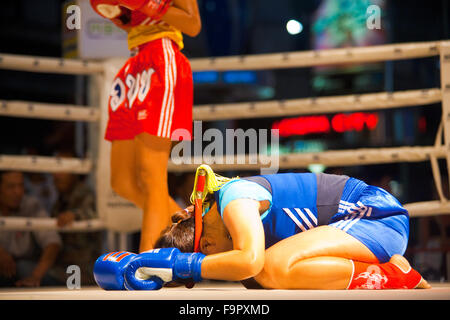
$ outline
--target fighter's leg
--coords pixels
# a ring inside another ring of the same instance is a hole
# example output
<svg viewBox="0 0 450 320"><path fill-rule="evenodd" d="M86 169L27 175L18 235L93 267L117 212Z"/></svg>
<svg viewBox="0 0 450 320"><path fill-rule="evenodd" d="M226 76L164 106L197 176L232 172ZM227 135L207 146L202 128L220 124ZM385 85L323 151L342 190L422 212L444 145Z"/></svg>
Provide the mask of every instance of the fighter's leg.
<svg viewBox="0 0 450 320"><path fill-rule="evenodd" d="M414 270L410 266L406 259L399 255L394 255L388 263L380 264L375 256L369 249L356 239L342 231L330 226L322 226L281 241L266 251L266 258L264 270L254 279L265 288L301 289L335 289L358 288L374 289L391 288L429 288L428 283Z"/></svg>
<svg viewBox="0 0 450 320"><path fill-rule="evenodd" d="M143 203L143 217L141 235L140 252L145 251L153 248L156 241L159 237L162 230L166 228L171 222L171 212L169 208L169 198L167 175L167 168L168 160L171 148L171 143L170 139L158 137L147 133L141 133L135 137L136 147L136 152L138 167L138 178L142 187L143 194L144 198Z"/></svg>
<svg viewBox="0 0 450 320"><path fill-rule="evenodd" d="M184 208L181 208L173 198L169 195L169 203L168 205L171 216L175 213L180 211Z"/></svg>
<svg viewBox="0 0 450 320"><path fill-rule="evenodd" d="M138 177L136 157L136 151L135 142L132 138L131 140L118 140L112 141L110 160L111 170L111 185L113 189L117 194L130 201L143 210L144 204L144 195L139 185L137 177Z"/></svg>
<svg viewBox="0 0 450 320"><path fill-rule="evenodd" d="M345 289L349 282L353 268L351 260L363 261L369 263L378 263L378 259L369 249L356 239L339 229L329 226L321 226L283 240L266 250L264 270L254 278L261 285L266 288L301 288L306 289L310 288L323 289Z"/></svg>

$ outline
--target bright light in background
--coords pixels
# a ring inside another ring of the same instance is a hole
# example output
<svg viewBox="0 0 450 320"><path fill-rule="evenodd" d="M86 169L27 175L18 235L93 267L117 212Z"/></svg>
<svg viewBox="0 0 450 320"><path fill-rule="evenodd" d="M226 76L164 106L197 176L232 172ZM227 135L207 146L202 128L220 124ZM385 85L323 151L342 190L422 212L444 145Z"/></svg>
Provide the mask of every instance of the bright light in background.
<svg viewBox="0 0 450 320"><path fill-rule="evenodd" d="M294 35L301 33L303 29L303 26L299 21L292 19L288 21L286 25L286 28L289 34Z"/></svg>

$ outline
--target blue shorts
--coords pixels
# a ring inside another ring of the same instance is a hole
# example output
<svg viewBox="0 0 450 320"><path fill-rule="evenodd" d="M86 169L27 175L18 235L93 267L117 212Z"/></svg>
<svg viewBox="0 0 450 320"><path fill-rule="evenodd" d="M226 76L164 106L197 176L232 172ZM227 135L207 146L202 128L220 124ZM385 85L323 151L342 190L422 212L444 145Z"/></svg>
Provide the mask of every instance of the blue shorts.
<svg viewBox="0 0 450 320"><path fill-rule="evenodd" d="M409 218L407 210L403 208L397 199L383 189L373 186L368 185L357 180L353 181L348 181L339 205L339 212L331 220L330 225L342 230L357 239L370 249L378 259L380 263L388 262L394 254L404 255L407 247L409 234Z"/></svg>

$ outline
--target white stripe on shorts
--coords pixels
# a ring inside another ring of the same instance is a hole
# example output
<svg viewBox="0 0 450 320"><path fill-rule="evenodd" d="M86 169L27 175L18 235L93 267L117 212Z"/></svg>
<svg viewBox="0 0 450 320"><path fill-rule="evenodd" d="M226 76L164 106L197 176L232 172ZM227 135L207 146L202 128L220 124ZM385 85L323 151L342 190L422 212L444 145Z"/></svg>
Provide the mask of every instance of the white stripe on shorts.
<svg viewBox="0 0 450 320"><path fill-rule="evenodd" d="M352 226L365 216L370 216L373 208L364 206L359 200L356 204L360 207L359 208L355 205L354 204L345 211L347 211L351 213L351 214L347 216L342 220L333 225L336 227L344 231L348 231ZM356 211L352 210L356 208Z"/></svg>
<svg viewBox="0 0 450 320"><path fill-rule="evenodd" d="M342 230L345 231L349 230L351 227L365 215L368 209L366 208L368 207L364 207L358 216L359 217L354 218L348 223L347 224Z"/></svg>
<svg viewBox="0 0 450 320"><path fill-rule="evenodd" d="M161 109L160 118L158 129L157 136L163 137L170 138L170 133L169 126L171 126L172 121L174 97L174 74L176 74L176 68L174 54L171 44L169 39L163 37L162 41L164 57L165 65L165 88L163 100Z"/></svg>
<svg viewBox="0 0 450 320"><path fill-rule="evenodd" d="M171 138L171 130L173 117L175 100L174 88L175 88L177 80L177 67L175 59L175 52L174 52L171 40L167 39L166 39L168 51L171 57L172 61L171 65L172 67L172 78L173 76L172 83L172 98L170 104L170 108L166 133L166 138Z"/></svg>
<svg viewBox="0 0 450 320"><path fill-rule="evenodd" d="M358 210L358 207L353 203L346 202L341 200L339 206L338 212L340 213L344 213L346 212L350 213L341 220L335 223L335 227L340 228L345 224L346 224L348 220L354 218L359 211L354 211L354 209ZM346 204L341 204L344 203Z"/></svg>

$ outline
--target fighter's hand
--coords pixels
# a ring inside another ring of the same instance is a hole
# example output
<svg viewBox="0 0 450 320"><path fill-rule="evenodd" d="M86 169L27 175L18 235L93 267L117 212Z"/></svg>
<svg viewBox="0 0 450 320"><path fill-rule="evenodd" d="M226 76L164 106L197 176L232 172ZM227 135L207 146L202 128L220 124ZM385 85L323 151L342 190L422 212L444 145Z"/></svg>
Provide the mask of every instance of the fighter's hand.
<svg viewBox="0 0 450 320"><path fill-rule="evenodd" d="M131 10L137 10L144 6L148 0L116 0L120 3L119 4Z"/></svg>
<svg viewBox="0 0 450 320"><path fill-rule="evenodd" d="M131 259L137 255L131 252L123 251L118 252L113 252L106 254L104 254L97 259L94 265L94 277L97 284L102 288L106 290L125 290L124 281L124 274L127 267Z"/></svg>
<svg viewBox="0 0 450 320"><path fill-rule="evenodd" d="M138 10L140 11L149 17L155 20L160 20L163 15L165 14L172 3L172 0L118 0L119 4L131 10Z"/></svg>
<svg viewBox="0 0 450 320"><path fill-rule="evenodd" d="M119 17L122 13L122 9L119 4L120 3L116 0L90 0L91 5L94 10L100 15L108 19L113 19Z"/></svg>
<svg viewBox="0 0 450 320"><path fill-rule="evenodd" d="M201 265L205 256L201 253L181 253L179 249L175 248L164 248L147 251L136 256L129 262L125 272L125 287L129 290L158 290L166 283L183 279L191 279L196 282L201 281Z"/></svg>

